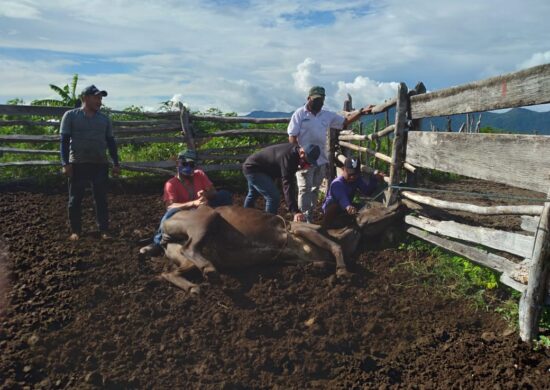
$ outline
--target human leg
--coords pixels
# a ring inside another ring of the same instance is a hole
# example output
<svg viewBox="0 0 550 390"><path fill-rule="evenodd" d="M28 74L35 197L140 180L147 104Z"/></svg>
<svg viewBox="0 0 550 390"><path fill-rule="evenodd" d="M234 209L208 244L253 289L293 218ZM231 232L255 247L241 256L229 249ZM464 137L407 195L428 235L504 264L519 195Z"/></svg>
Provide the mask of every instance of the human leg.
<svg viewBox="0 0 550 390"><path fill-rule="evenodd" d="M73 174L68 180L68 190L69 194L68 205L68 212L70 228L72 234L71 239L76 241L81 233L81 204L84 196L86 185L88 181L83 172L79 164L73 164Z"/></svg>
<svg viewBox="0 0 550 390"><path fill-rule="evenodd" d="M271 177L263 173L256 173L247 175L247 179L249 184L249 196L252 190L254 194L255 193L261 194L264 198L266 202L265 211L269 213L276 214L280 203L280 195L279 190ZM245 207L253 207L251 206L247 206L248 194L247 196L247 200L245 200Z"/></svg>
<svg viewBox="0 0 550 390"><path fill-rule="evenodd" d="M95 205L96 217L96 221L100 232L106 233L109 227L108 208L107 196L108 186L108 164L92 164L90 167L90 172L92 184L92 189Z"/></svg>
<svg viewBox="0 0 550 390"><path fill-rule="evenodd" d="M153 238L153 243L150 244L143 247L139 250L140 255L152 257L160 255L162 252L161 242L163 234L162 225L163 227L163 222L171 217L175 214L181 210L177 208L173 208L167 210L161 219L158 229Z"/></svg>
<svg viewBox="0 0 550 390"><path fill-rule="evenodd" d="M312 185L313 171L314 167L311 168L300 170L296 173L298 192L298 207L304 214L309 223L308 217L309 218L311 207L311 191Z"/></svg>
<svg viewBox="0 0 550 390"><path fill-rule="evenodd" d="M257 190L255 188L253 184L253 176L249 174L245 175L245 176L247 180L248 190L247 196L246 196L243 207L248 208L252 208L255 206L255 202L259 194Z"/></svg>

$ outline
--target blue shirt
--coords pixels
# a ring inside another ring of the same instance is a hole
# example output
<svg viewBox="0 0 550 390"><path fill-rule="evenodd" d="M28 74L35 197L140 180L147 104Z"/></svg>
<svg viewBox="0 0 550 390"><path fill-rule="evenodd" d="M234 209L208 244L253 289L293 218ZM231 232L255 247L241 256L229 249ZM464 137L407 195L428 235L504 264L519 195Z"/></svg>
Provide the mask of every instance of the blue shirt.
<svg viewBox="0 0 550 390"><path fill-rule="evenodd" d="M343 176L340 176L333 180L329 188L327 196L322 207L324 213L327 206L333 203L338 203L343 210L345 208L352 204L352 199L358 188L364 195L370 195L377 189L377 178L372 174L367 182L363 177L359 177L355 182L346 182Z"/></svg>

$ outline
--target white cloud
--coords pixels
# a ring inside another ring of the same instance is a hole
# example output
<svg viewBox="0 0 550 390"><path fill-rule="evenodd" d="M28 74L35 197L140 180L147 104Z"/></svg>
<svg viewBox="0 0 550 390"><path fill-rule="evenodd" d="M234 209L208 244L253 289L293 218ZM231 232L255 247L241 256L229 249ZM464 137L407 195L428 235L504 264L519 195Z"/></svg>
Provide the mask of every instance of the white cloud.
<svg viewBox="0 0 550 390"><path fill-rule="evenodd" d="M298 64L296 72L293 73L292 76L294 80L294 86L296 90L303 93L306 97L310 87L314 85L319 84L318 79L319 75L321 72L321 66L317 62L310 58L306 58L302 63Z"/></svg>
<svg viewBox="0 0 550 390"><path fill-rule="evenodd" d="M531 57L531 58L521 63L518 67L518 69L522 69L539 65L550 63L550 51L545 51L547 52L542 52L534 53Z"/></svg>
<svg viewBox="0 0 550 390"><path fill-rule="evenodd" d="M110 91L106 104L120 109L131 104L152 108L178 94L194 109L217 107L225 111L248 112L255 109L291 111L304 102L308 89L317 83L327 89L327 107L340 110L345 94L350 93L356 104L376 103L388 98L396 82L406 82L410 89L419 81L423 81L429 90L435 90L498 75L536 64L550 62L548 47L550 4L549 0L477 0L435 2L431 0L353 0L345 2L330 0L215 1L203 0L159 0L152 2L141 0L59 0L50 2L29 0L0 0L0 99L22 97L28 101L49 94L48 83L66 85L74 72L80 74L83 85L91 81ZM113 71L82 66L94 56L117 65ZM301 22L306 16L314 22L316 15L319 22L306 28ZM323 15L329 15L326 23L321 23Z"/></svg>
<svg viewBox="0 0 550 390"><path fill-rule="evenodd" d="M348 92L352 97L353 101L356 108L370 104L379 104L396 96L398 84L397 82L381 82L375 81L363 76L357 76L352 83L348 83L341 81L337 82L338 88L335 96L337 100L343 102L347 97Z"/></svg>
<svg viewBox="0 0 550 390"><path fill-rule="evenodd" d="M38 19L40 16L40 12L34 5L32 1L20 0L16 1L6 0L2 0L0 3L0 17L3 17L19 19Z"/></svg>

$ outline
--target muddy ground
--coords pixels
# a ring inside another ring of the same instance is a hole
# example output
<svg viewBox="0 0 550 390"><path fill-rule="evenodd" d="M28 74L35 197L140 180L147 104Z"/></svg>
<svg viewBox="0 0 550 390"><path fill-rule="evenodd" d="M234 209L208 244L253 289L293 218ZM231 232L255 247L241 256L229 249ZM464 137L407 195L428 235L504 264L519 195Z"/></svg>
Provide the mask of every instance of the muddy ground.
<svg viewBox="0 0 550 390"><path fill-rule="evenodd" d="M315 388L550 388L550 353L544 350L534 351L519 341L518 336L491 306L479 309L468 300L432 290L426 277L411 274L409 264L427 260L421 255L381 246L377 240L365 244L352 265L356 277L347 284L336 281L331 271L308 266L255 268L222 275L218 285L203 284L200 296L191 296L155 277L168 267L159 257L140 266L137 253L141 240L152 235L162 214L161 181L141 183L119 182L110 193L111 222L115 238L103 242L94 233L92 200L85 198L84 227L89 229L78 243L67 242L65 187L33 189L27 186L2 188L0 195L1 232L0 241L0 290L7 291L0 303L0 388L178 388L182 389ZM509 293L504 290L493 293L495 302Z"/></svg>

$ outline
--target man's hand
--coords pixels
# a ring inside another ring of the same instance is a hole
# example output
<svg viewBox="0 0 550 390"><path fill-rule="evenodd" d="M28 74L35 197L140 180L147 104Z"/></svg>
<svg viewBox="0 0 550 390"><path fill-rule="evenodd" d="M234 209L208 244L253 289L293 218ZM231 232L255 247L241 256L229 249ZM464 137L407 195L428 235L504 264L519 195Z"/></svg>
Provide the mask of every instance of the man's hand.
<svg viewBox="0 0 550 390"><path fill-rule="evenodd" d="M384 181L384 179L386 176L387 175L383 172L378 170L375 170L373 173L373 174L378 181Z"/></svg>
<svg viewBox="0 0 550 390"><path fill-rule="evenodd" d="M345 210L348 215L355 215L357 212L356 208L352 205L348 205L350 206L347 206Z"/></svg>
<svg viewBox="0 0 550 390"><path fill-rule="evenodd" d="M111 172L113 177L118 177L120 173L120 166L113 166Z"/></svg>
<svg viewBox="0 0 550 390"><path fill-rule="evenodd" d="M304 214L300 212L299 212L295 214L294 215L293 221L296 222L306 222L306 218Z"/></svg>
<svg viewBox="0 0 550 390"><path fill-rule="evenodd" d="M360 109L360 113L363 115L370 114L375 106L371 104L366 107L364 107Z"/></svg>
<svg viewBox="0 0 550 390"><path fill-rule="evenodd" d="M73 171L73 169L72 164L67 164L63 166L62 167L62 173L67 177L72 177Z"/></svg>

